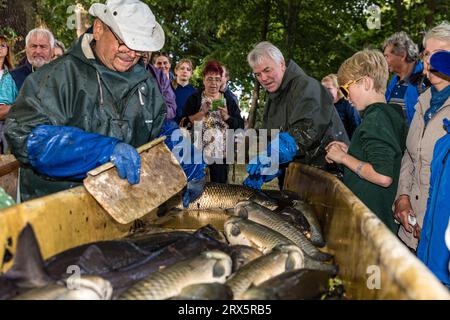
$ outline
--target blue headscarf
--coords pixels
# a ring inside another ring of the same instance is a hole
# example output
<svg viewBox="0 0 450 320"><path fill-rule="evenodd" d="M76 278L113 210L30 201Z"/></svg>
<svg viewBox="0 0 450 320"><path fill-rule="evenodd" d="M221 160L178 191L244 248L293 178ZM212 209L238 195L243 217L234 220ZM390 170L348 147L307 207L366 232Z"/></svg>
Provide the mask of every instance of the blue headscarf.
<svg viewBox="0 0 450 320"><path fill-rule="evenodd" d="M445 102L450 96L450 85L447 86L447 87L440 91L438 91L433 85L431 88L432 97L430 103L430 107L425 113L424 117L425 125L427 125L429 121L434 115L443 105Z"/></svg>

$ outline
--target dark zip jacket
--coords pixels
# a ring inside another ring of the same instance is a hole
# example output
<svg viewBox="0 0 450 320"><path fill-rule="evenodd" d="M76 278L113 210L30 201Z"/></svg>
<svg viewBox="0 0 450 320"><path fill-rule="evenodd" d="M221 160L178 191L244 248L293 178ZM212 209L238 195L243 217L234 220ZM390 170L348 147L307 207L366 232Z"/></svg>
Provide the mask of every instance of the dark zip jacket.
<svg viewBox="0 0 450 320"><path fill-rule="evenodd" d="M299 147L295 160L305 164L311 165L322 168L326 168L325 154L326 156L325 148L331 141L338 140L348 144L349 140L344 127L334 106L329 94L323 86L316 80L305 73L294 61L290 61L287 66L280 88L274 93L269 93L264 112L263 121L263 128L268 129L278 129L282 132L288 132L296 141Z"/></svg>
<svg viewBox="0 0 450 320"><path fill-rule="evenodd" d="M27 138L37 126L44 125L76 127L85 131L115 138L136 147L140 146L155 138L160 131L166 115L166 106L153 76L139 63L127 72L118 72L110 70L96 60L92 47L93 39L92 34L84 34L66 55L46 65L27 77L20 93L6 121L6 136L11 145L12 152L22 164L20 179L22 196L24 200L44 195L79 185L82 181L70 181L66 179L57 179L39 174L31 167L27 147ZM78 152L82 152L83 146L74 146Z"/></svg>

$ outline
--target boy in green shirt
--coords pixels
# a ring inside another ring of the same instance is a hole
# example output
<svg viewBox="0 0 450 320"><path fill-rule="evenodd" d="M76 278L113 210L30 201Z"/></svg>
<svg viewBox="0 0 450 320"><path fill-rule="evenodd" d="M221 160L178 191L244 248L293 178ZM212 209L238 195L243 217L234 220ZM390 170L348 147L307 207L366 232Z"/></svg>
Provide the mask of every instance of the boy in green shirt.
<svg viewBox="0 0 450 320"><path fill-rule="evenodd" d="M407 125L400 106L395 104L386 104L385 93L388 76L388 66L383 54L377 50L365 50L358 52L342 64L338 73L338 80L341 85L340 89L343 94L361 114L362 120L361 124L354 133L349 147L341 142L333 142L328 145L326 159L330 163L344 164L344 183L363 203L377 215L392 232L396 233L398 227L395 223L392 211L392 206L396 193L402 156L405 149L405 144L407 133Z"/></svg>

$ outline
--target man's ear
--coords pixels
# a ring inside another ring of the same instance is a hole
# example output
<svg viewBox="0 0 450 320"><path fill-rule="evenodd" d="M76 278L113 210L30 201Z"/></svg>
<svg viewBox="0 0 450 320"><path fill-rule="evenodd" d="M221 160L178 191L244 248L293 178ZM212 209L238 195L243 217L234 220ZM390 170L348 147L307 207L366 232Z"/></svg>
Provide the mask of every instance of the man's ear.
<svg viewBox="0 0 450 320"><path fill-rule="evenodd" d="M95 40L98 41L104 32L105 31L105 27L102 21L98 19L95 19L93 27L93 35Z"/></svg>
<svg viewBox="0 0 450 320"><path fill-rule="evenodd" d="M281 68L283 71L283 73L286 69L286 64L284 60L283 59L280 63Z"/></svg>

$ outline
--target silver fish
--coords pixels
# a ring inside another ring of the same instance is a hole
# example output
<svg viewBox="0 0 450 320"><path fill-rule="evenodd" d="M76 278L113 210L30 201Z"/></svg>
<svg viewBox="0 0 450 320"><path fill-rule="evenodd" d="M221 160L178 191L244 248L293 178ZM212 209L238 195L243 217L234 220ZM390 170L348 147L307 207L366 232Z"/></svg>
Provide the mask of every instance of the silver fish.
<svg viewBox="0 0 450 320"><path fill-rule="evenodd" d="M210 224L219 231L223 231L224 222L228 219L230 215L226 211L222 209L206 209L198 210L194 209L184 210L174 209L161 218L157 221L157 226L165 228L171 228L179 230L196 230L206 225Z"/></svg>
<svg viewBox="0 0 450 320"><path fill-rule="evenodd" d="M226 254L217 250L213 250L204 252L200 255L194 258L182 261L151 274L151 275L137 283L119 296L119 299L130 300L158 300L167 299L179 295L184 287L195 284L204 283L211 283L215 282L224 283L227 277L231 272L232 262L230 257Z"/></svg>
<svg viewBox="0 0 450 320"><path fill-rule="evenodd" d="M271 229L257 223L237 217L232 217L224 223L225 234L230 244L235 245L244 245L253 247L265 254L269 252L275 247L279 245L296 245L291 241L279 233Z"/></svg>
<svg viewBox="0 0 450 320"><path fill-rule="evenodd" d="M297 200L293 200L293 208L300 211L305 217L309 222L311 234L310 239L313 244L319 247L324 247L325 243L320 225L316 215L312 207L307 203L303 201Z"/></svg>
<svg viewBox="0 0 450 320"><path fill-rule="evenodd" d="M112 298L113 288L109 281L102 279L101 277L85 275L81 275L80 277L67 279L58 283L55 283L39 288L32 289L14 298L14 300L108 300Z"/></svg>
<svg viewBox="0 0 450 320"><path fill-rule="evenodd" d="M235 215L245 218L265 226L281 234L298 246L309 256L320 261L330 260L332 256L326 253L319 251L303 234L297 227L285 220L277 214L258 204L250 201L245 201L237 204L235 208Z"/></svg>
<svg viewBox="0 0 450 320"><path fill-rule="evenodd" d="M328 291L328 283L330 278L328 273L322 271L302 269L285 272L279 275L262 283L256 287L253 287L246 291L241 297L245 300L302 300L319 299L322 295Z"/></svg>
<svg viewBox="0 0 450 320"><path fill-rule="evenodd" d="M206 283L201 284L196 284L188 286L182 289L181 293L177 296L172 298L171 300L230 300L233 298L233 294L230 288L224 284L216 283Z"/></svg>
<svg viewBox="0 0 450 320"><path fill-rule="evenodd" d="M233 272L235 272L245 265L263 255L264 254L260 251L252 247L243 245L233 245L229 247L230 251L230 257L232 258L233 264Z"/></svg>
<svg viewBox="0 0 450 320"><path fill-rule="evenodd" d="M246 200L252 200L264 206L273 210L278 206L277 202L268 197L262 193L250 188L240 185L227 184L213 183L206 183L203 193L198 199L190 203L188 209L226 209L233 208L238 202ZM181 209L183 208L180 202L177 207Z"/></svg>
<svg viewBox="0 0 450 320"><path fill-rule="evenodd" d="M265 281L285 272L285 271L299 269L304 267L304 256L302 251L295 245L282 245L275 248L272 252L253 261L244 266L230 277L230 278L226 283L231 289L234 295L234 299L242 299L241 295L246 292L249 287L259 285Z"/></svg>

